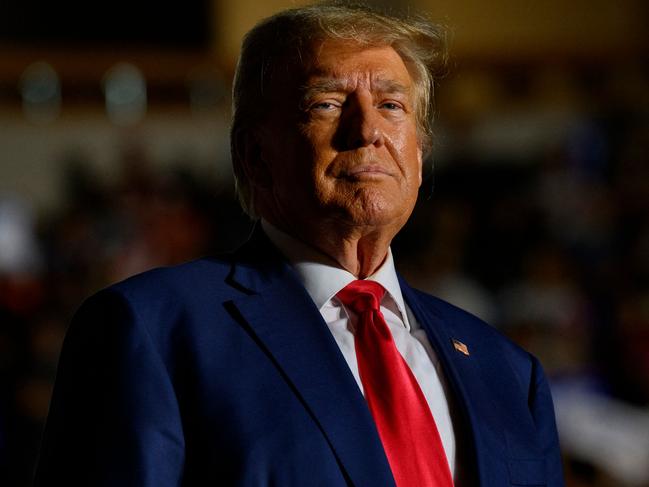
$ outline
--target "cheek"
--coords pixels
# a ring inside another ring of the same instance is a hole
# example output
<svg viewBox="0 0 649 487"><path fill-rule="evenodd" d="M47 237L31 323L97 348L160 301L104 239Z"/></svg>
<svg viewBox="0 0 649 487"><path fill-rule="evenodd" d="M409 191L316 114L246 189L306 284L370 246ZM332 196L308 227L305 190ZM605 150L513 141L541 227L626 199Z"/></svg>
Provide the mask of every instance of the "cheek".
<svg viewBox="0 0 649 487"><path fill-rule="evenodd" d="M332 191L332 183L327 176L329 161L333 160L334 155L331 150L316 137L309 137L307 133L299 133L295 137L283 139L280 145L284 145L286 157L280 160L281 167L278 176L283 198L289 202L300 202L296 205L311 205L315 201L327 199Z"/></svg>
<svg viewBox="0 0 649 487"><path fill-rule="evenodd" d="M320 131L314 130L305 133L300 143L301 148L300 152L301 158L299 163L315 184L324 184L332 168L332 164L338 154L333 146L330 131L325 128Z"/></svg>
<svg viewBox="0 0 649 487"><path fill-rule="evenodd" d="M397 154L400 154L400 163L409 183L414 183L418 188L422 182L422 150L415 132L405 135L400 139L396 148L397 150Z"/></svg>
<svg viewBox="0 0 649 487"><path fill-rule="evenodd" d="M310 174L310 162L313 158L313 148L308 139L301 132L291 131L287 130L284 134L280 133L276 135L275 142L276 150L274 155L275 159L275 169L278 174L286 184L293 184L297 185L302 183L305 177Z"/></svg>
<svg viewBox="0 0 649 487"><path fill-rule="evenodd" d="M391 134L388 138L396 153L403 162L412 168L420 169L422 160L422 151L419 134L415 124L413 120L407 119L397 124L392 125L387 133Z"/></svg>

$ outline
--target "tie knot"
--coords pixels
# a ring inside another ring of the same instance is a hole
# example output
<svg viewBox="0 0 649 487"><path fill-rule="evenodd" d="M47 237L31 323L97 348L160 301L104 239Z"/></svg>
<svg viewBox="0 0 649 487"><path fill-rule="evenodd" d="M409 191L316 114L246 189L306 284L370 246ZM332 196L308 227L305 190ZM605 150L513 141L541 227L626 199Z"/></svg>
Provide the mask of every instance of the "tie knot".
<svg viewBox="0 0 649 487"><path fill-rule="evenodd" d="M362 280L355 280L337 293L337 297L341 300L344 305L352 309L357 313L362 313L367 310L379 310L380 303L385 293L385 290L382 285L374 281Z"/></svg>

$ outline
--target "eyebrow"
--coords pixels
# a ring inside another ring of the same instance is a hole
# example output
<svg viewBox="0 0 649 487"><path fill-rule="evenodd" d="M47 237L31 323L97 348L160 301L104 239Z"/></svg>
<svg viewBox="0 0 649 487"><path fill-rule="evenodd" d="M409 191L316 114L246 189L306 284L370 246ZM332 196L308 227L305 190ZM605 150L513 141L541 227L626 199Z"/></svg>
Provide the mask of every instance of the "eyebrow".
<svg viewBox="0 0 649 487"><path fill-rule="evenodd" d="M306 84L301 88L301 100L305 102L309 101L319 94L323 93L344 92L348 90L348 84L344 79L328 78L320 78ZM378 78L371 83L375 86L378 92L390 94L410 94L410 89L402 84L392 80Z"/></svg>

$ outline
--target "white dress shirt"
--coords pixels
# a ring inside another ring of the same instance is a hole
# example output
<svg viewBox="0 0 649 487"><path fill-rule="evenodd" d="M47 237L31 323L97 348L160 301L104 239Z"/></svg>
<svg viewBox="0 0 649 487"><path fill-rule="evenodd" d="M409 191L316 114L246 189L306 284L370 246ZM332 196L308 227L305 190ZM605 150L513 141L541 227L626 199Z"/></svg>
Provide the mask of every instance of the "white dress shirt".
<svg viewBox="0 0 649 487"><path fill-rule="evenodd" d="M411 311L404 302L390 249L386 259L377 271L366 279L380 283L386 290L380 306L397 348L411 369L428 403L440 435L452 475L455 477L456 459L456 436L449 408L448 389L440 363L427 338L425 331L420 327ZM281 231L262 219L262 227L270 239L291 263L329 328L362 392L363 387L358 370L353 334L357 318L355 313L346 309L336 295L344 286L357 279L354 275L339 267L332 259Z"/></svg>

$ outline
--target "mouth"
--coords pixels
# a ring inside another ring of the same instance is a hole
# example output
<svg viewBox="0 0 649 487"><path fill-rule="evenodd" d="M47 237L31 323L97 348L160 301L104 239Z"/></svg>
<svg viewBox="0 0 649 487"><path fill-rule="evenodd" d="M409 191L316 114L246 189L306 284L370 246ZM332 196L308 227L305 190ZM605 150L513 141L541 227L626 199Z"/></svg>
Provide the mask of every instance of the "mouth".
<svg viewBox="0 0 649 487"><path fill-rule="evenodd" d="M374 180L393 176L392 172L381 166L372 164L364 165L355 166L351 168L343 170L339 175L340 178L352 181L370 180Z"/></svg>

